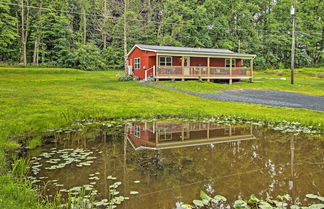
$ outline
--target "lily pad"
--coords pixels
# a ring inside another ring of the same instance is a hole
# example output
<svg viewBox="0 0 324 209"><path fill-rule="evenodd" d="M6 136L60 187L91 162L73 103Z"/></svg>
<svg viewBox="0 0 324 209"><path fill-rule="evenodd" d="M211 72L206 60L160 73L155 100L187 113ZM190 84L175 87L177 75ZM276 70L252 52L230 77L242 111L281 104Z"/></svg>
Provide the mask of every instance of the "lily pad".
<svg viewBox="0 0 324 209"><path fill-rule="evenodd" d="M133 195L139 194L139 192L135 191L130 191L130 194Z"/></svg>

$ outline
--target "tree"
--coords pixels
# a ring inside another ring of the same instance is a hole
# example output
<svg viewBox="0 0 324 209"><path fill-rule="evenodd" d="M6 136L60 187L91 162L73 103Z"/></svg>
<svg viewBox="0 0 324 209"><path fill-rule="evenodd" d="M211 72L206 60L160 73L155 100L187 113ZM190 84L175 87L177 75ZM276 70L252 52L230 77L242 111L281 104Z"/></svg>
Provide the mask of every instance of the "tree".
<svg viewBox="0 0 324 209"><path fill-rule="evenodd" d="M21 61L25 66L27 63L27 41L29 32L30 20L29 12L30 10L29 4L29 0L20 0L20 16L21 20L20 24L21 28L20 30L21 44Z"/></svg>
<svg viewBox="0 0 324 209"><path fill-rule="evenodd" d="M43 0L40 0L38 14L37 13L37 18L38 18L36 22L38 27L36 27L35 36L34 47L33 60L33 64L34 64L38 65L39 61L39 49L41 38L41 29L43 25L42 16L42 12Z"/></svg>
<svg viewBox="0 0 324 209"><path fill-rule="evenodd" d="M12 10L11 10L9 5L1 4L0 5L0 61L16 60L14 59L15 55L14 55L17 51L15 50L13 46L14 46L15 42L19 36L16 29L17 24L17 20L12 13ZM3 2L10 2L10 0L6 0Z"/></svg>
<svg viewBox="0 0 324 209"><path fill-rule="evenodd" d="M124 22L123 26L124 25L123 31L124 37L124 64L125 62L124 66L126 75L128 72L127 54L128 53L127 46L127 24L128 8L128 0L124 0L124 17L123 17L124 19L123 24Z"/></svg>
<svg viewBox="0 0 324 209"><path fill-rule="evenodd" d="M160 1L154 0L43 0L3 0L0 4L0 60L27 63L32 61L35 65L40 62L44 65L70 66L71 53L80 47L79 44L87 45L89 43L101 50L101 56L112 66L127 69L126 57L127 53L133 45L138 43L211 48L224 48L245 53L256 53L255 64L257 68L280 68L289 67L291 39L291 18L289 12L292 2L291 0L283 0L279 1L267 0L167 0ZM298 0L297 9L297 17L296 62L297 66L305 66L311 64L317 64L323 60L324 34L324 15L322 11L324 7L324 0Z"/></svg>
<svg viewBox="0 0 324 209"><path fill-rule="evenodd" d="M82 34L83 44L86 44L87 40L87 13L89 9L90 4L89 4L88 0L80 0L81 11L81 15L80 28L83 32Z"/></svg>

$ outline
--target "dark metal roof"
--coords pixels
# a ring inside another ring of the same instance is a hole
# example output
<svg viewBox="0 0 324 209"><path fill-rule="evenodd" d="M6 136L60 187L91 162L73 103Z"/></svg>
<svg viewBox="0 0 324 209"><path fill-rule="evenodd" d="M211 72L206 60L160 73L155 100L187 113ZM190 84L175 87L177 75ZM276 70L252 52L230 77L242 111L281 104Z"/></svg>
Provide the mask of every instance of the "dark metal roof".
<svg viewBox="0 0 324 209"><path fill-rule="evenodd" d="M137 46L142 49L147 50L161 51L184 52L203 53L233 53L232 51L225 49L218 49L202 48L198 48L180 47L168 46L164 46L148 45L138 44L135 46Z"/></svg>
<svg viewBox="0 0 324 209"><path fill-rule="evenodd" d="M137 47L141 49L141 50L158 52L162 52L167 53L165 52L176 53L187 53L206 54L211 54L211 55L215 54L224 55L243 56L248 56L255 57L256 55L251 54L247 54L237 53L227 49L221 49L201 48L196 48L184 47L166 46L148 45L140 44L136 44L133 48ZM133 49L132 49L130 53L131 53Z"/></svg>

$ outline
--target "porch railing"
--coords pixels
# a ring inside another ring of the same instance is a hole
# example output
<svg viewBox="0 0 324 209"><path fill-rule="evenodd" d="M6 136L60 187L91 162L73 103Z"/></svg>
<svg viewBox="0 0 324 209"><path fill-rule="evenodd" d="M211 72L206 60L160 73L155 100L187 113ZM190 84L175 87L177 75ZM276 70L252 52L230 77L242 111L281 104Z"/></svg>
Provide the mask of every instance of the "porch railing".
<svg viewBox="0 0 324 209"><path fill-rule="evenodd" d="M178 76L182 76L183 72L182 66L168 66L164 67L160 66L161 67L157 67L156 72L156 76L165 75L165 76L170 75Z"/></svg>
<svg viewBox="0 0 324 209"><path fill-rule="evenodd" d="M232 67L232 73L230 67L216 67L198 66L183 67L181 66L161 66L156 69L156 77L193 77L191 78L198 77L250 77L252 76L252 72L251 68L245 67Z"/></svg>

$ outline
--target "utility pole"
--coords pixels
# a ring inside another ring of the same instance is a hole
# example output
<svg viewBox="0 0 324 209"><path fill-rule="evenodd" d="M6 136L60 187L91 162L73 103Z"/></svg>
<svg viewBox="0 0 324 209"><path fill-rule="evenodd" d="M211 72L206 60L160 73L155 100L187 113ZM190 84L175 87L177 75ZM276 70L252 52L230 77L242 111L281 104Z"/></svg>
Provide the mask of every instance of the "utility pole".
<svg viewBox="0 0 324 209"><path fill-rule="evenodd" d="M296 22L296 0L294 0L293 6L291 8L292 24L292 38L291 55L291 84L294 84L294 76L295 60L295 38Z"/></svg>

